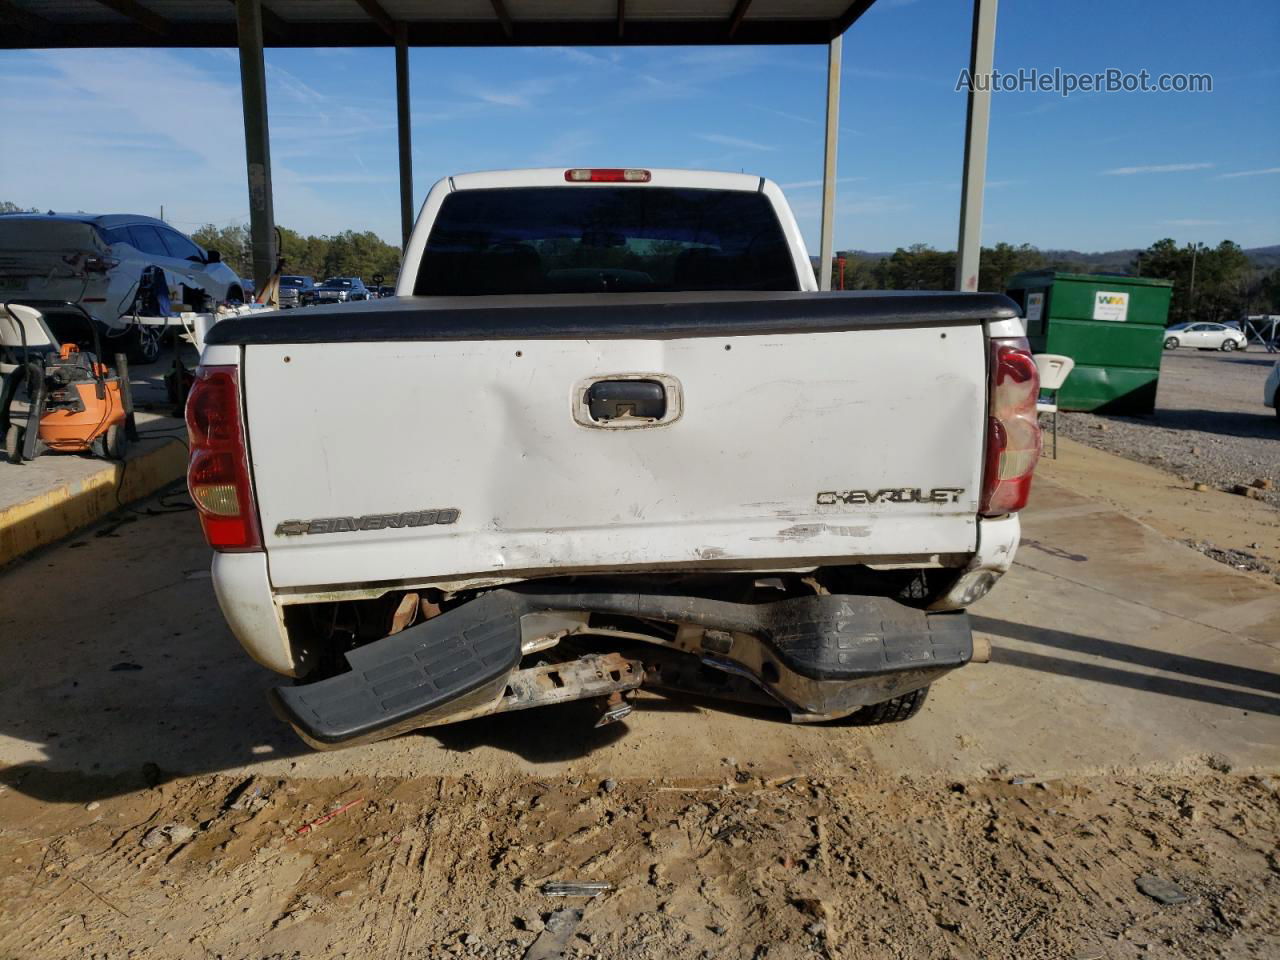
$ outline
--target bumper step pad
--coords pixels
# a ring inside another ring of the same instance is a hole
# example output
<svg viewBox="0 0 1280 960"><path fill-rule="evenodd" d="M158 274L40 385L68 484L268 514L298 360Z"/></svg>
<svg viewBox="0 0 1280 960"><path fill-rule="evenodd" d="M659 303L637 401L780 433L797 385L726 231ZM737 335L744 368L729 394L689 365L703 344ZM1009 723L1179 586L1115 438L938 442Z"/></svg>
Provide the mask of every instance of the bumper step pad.
<svg viewBox="0 0 1280 960"><path fill-rule="evenodd" d="M346 653L351 670L311 684L276 688L272 693L275 710L315 747L378 739L411 729L476 715L625 690L639 685L643 665L636 661L625 679L588 663L582 678L561 664L574 678L567 688L547 693L538 667L516 672L521 658L521 617L528 613L554 611L608 614L695 627L724 635L698 652L702 663L753 683L788 709L796 721L843 715L865 704L883 701L922 686L972 659L972 634L965 613L929 613L884 597L823 595L752 604L667 595L608 592L537 593L508 588L493 591L402 632Z"/></svg>
<svg viewBox="0 0 1280 960"><path fill-rule="evenodd" d="M522 656L518 616L526 610L521 598L505 591L494 591L456 610L345 654L352 670L312 684L274 688L275 707L307 738L326 745L377 735L445 705L454 706L469 695L496 697Z"/></svg>

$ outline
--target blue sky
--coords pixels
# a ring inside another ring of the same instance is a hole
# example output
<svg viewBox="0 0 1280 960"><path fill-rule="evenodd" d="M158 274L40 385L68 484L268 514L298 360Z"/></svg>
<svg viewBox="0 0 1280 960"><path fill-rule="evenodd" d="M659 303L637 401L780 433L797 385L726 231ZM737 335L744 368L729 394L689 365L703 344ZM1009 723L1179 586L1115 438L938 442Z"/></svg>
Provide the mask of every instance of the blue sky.
<svg viewBox="0 0 1280 960"><path fill-rule="evenodd" d="M1280 71L1280 4L1274 0L1073 2L1002 0L995 61L998 70L1201 72L1213 75L1212 94L995 93L983 240L1094 250L1146 245L1160 237L1258 246L1280 243ZM419 204L433 180L452 172L537 165L632 165L742 170L771 177L786 187L811 247L816 248L827 50L807 47L416 49L411 54L415 193ZM248 218L238 74L235 51L86 51L0 52L0 111L12 136L0 157L0 198L44 208L164 213L179 229ZM882 0L845 36L836 246L881 250L916 242L955 247L966 98L954 88L969 51L969 4L952 0ZM371 228L394 243L399 233L393 62L391 50L267 50L277 220L304 233Z"/></svg>

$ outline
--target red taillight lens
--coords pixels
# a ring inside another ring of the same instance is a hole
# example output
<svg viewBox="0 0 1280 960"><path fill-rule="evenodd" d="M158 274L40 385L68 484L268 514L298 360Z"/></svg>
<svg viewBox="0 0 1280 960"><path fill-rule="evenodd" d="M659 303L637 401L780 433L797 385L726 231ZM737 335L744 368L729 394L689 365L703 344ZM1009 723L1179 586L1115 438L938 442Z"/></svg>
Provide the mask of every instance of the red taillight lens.
<svg viewBox="0 0 1280 960"><path fill-rule="evenodd" d="M1017 511L1024 507L1029 496L1033 472L1041 452L1042 441L1036 408L1039 386L1038 371L1026 338L993 338L990 343L990 378L988 431L985 469L980 513L986 516L997 516Z"/></svg>
<svg viewBox="0 0 1280 960"><path fill-rule="evenodd" d="M236 366L202 366L197 370L186 406L186 419L190 442L190 456L188 468L188 489L199 514L207 541L213 549L223 551L261 550L261 537L253 496L240 402L238 372Z"/></svg>
<svg viewBox="0 0 1280 960"><path fill-rule="evenodd" d="M565 171L565 180L569 182L635 182L646 183L651 181L651 173L647 170L631 168L573 168Z"/></svg>

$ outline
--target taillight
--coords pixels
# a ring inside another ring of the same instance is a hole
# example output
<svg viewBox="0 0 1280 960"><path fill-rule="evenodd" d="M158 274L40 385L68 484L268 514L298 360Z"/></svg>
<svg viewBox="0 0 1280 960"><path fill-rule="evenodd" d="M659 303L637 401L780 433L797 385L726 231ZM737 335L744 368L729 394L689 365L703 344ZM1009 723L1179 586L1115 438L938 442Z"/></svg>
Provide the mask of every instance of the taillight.
<svg viewBox="0 0 1280 960"><path fill-rule="evenodd" d="M84 257L83 266L86 271L106 273L120 264L120 260L116 258L108 256L97 256L92 255Z"/></svg>
<svg viewBox="0 0 1280 960"><path fill-rule="evenodd" d="M190 442L190 456L188 468L188 489L199 514L206 539L211 547L220 551L245 551L261 549L261 537L253 495L240 401L237 367L228 365L198 367L186 406L186 419Z"/></svg>
<svg viewBox="0 0 1280 960"><path fill-rule="evenodd" d="M573 168L565 171L565 180L569 182L650 182L651 174L649 170L630 168Z"/></svg>
<svg viewBox="0 0 1280 960"><path fill-rule="evenodd" d="M998 516L1021 510L1028 500L1033 472L1041 452L1042 440L1036 408L1039 386L1038 371L1026 338L993 338L990 342L990 375L987 447L980 513L986 516Z"/></svg>

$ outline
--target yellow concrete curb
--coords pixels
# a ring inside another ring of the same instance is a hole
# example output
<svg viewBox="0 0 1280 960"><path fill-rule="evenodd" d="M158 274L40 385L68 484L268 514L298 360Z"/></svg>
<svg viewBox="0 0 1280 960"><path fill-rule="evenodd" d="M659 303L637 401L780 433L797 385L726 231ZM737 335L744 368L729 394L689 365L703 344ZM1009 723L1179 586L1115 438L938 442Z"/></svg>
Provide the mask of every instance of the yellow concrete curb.
<svg viewBox="0 0 1280 960"><path fill-rule="evenodd" d="M183 444L171 439L129 457L126 464L106 462L90 475L62 485L0 510L0 567L40 547L63 538L117 509L119 505L143 498L183 476L186 470L187 452Z"/></svg>

